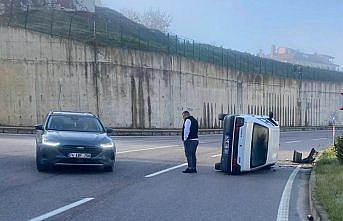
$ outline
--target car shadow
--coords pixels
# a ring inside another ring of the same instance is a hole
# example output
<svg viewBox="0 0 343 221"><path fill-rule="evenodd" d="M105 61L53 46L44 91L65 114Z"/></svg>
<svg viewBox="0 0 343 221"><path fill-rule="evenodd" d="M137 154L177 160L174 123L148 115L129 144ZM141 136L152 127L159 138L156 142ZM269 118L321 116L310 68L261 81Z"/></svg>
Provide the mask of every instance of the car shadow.
<svg viewBox="0 0 343 221"><path fill-rule="evenodd" d="M41 172L43 173L52 174L89 174L104 173L108 173L110 174L111 172L106 171L100 166L80 166L75 165L71 166L55 166L54 168L50 168L45 171Z"/></svg>

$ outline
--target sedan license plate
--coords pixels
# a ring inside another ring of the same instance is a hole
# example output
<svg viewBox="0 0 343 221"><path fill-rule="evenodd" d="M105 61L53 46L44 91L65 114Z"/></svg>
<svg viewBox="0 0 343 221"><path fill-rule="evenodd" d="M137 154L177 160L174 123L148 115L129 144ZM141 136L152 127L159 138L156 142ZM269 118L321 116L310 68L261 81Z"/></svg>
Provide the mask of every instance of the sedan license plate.
<svg viewBox="0 0 343 221"><path fill-rule="evenodd" d="M87 159L91 158L91 154L89 153L69 153L68 156L70 158L74 158Z"/></svg>

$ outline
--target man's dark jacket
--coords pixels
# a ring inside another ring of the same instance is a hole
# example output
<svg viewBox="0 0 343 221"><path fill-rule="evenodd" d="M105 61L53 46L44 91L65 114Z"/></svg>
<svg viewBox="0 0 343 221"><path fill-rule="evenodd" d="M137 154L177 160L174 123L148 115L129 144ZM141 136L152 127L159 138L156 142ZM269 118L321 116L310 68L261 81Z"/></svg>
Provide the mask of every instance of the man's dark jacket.
<svg viewBox="0 0 343 221"><path fill-rule="evenodd" d="M184 142L184 135L185 123L188 118L191 122L190 132L188 136L187 140L193 139L197 139L198 137L198 121L192 116L190 116L184 119L184 121L182 131L182 139Z"/></svg>

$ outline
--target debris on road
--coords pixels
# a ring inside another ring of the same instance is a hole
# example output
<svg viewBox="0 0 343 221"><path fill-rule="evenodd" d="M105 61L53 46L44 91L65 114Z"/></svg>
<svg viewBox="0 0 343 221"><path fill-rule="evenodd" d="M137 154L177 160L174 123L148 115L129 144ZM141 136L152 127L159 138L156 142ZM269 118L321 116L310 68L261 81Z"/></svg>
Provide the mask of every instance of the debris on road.
<svg viewBox="0 0 343 221"><path fill-rule="evenodd" d="M297 163L301 163L306 164L314 162L314 161L318 155L319 152L317 151L313 148L312 148L307 158L302 159L302 153L298 152L295 149L294 151L293 158L293 162Z"/></svg>

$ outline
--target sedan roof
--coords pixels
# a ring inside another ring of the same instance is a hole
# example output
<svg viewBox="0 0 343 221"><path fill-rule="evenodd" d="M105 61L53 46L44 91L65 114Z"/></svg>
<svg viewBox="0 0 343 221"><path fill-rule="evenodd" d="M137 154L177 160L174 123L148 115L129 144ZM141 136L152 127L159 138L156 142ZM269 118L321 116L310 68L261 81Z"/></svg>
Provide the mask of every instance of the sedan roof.
<svg viewBox="0 0 343 221"><path fill-rule="evenodd" d="M53 110L52 115L73 115L86 116L90 116L95 117L95 115L91 113L87 112L80 112L64 111L54 111Z"/></svg>

